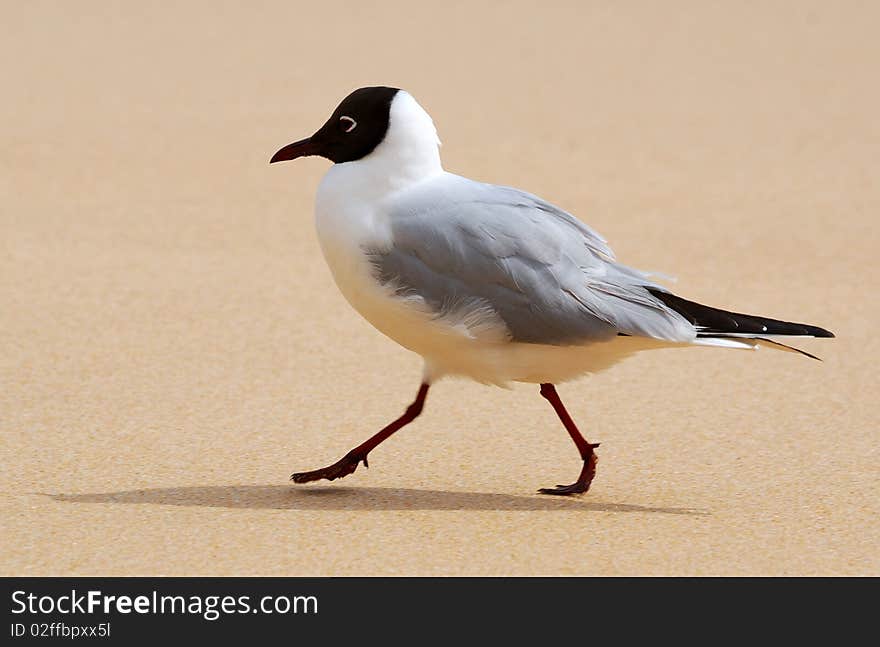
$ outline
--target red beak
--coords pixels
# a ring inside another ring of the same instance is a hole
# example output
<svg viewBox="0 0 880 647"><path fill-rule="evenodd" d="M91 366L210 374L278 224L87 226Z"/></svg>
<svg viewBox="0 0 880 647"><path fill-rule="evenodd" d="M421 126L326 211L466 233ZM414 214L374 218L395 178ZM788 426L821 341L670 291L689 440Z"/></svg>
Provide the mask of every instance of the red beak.
<svg viewBox="0 0 880 647"><path fill-rule="evenodd" d="M292 160L300 157L316 155L319 154L319 147L310 137L302 140L286 145L275 153L270 160L270 164L276 162Z"/></svg>

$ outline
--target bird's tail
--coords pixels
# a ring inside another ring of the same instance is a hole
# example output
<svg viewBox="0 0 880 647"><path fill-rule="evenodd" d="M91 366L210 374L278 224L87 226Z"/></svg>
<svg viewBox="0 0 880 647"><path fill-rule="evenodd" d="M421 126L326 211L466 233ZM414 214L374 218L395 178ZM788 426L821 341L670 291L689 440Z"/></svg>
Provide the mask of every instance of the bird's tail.
<svg viewBox="0 0 880 647"><path fill-rule="evenodd" d="M737 348L753 348L760 342L768 343L778 348L801 354L814 359L820 359L811 354L766 337L773 336L814 337L831 338L835 336L831 331L815 326L806 324L789 322L757 316L731 312L707 306L681 298L671 293L654 288L647 288L652 295L690 322L698 330L696 344Z"/></svg>

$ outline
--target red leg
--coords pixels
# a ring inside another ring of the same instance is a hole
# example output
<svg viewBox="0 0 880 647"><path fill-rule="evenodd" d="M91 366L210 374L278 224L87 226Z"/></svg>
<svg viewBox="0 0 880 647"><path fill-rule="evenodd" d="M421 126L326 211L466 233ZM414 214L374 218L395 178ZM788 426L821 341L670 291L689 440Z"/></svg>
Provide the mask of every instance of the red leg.
<svg viewBox="0 0 880 647"><path fill-rule="evenodd" d="M415 400L406 410L404 414L363 443L346 454L342 459L327 467L312 471L293 474L290 479L297 483L304 483L321 479L334 480L348 475L354 472L361 461L368 468L368 453L397 431L417 418L421 413L429 388L429 384L422 384Z"/></svg>
<svg viewBox="0 0 880 647"><path fill-rule="evenodd" d="M567 495L587 492L595 475L597 457L594 450L599 444L591 444L584 438L568 413L559 397L553 384L545 383L540 386L540 394L550 402L578 449L584 464L580 474L576 482L570 485L559 485L555 488L543 488L539 490L540 493L554 495Z"/></svg>

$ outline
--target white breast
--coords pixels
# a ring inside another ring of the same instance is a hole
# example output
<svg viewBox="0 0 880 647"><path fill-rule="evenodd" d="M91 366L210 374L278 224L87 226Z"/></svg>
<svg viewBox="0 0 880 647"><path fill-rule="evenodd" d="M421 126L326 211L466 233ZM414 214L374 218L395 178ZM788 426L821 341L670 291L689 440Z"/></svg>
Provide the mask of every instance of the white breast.
<svg viewBox="0 0 880 647"><path fill-rule="evenodd" d="M376 280L366 251L387 249L393 242L385 207L394 197L394 191L376 192L377 184L366 178L357 162L333 166L320 184L316 204L316 228L323 253L338 287L351 306L377 329L401 345L428 358L449 351L448 346L455 343L460 335L452 328L437 320L419 297L402 298Z"/></svg>

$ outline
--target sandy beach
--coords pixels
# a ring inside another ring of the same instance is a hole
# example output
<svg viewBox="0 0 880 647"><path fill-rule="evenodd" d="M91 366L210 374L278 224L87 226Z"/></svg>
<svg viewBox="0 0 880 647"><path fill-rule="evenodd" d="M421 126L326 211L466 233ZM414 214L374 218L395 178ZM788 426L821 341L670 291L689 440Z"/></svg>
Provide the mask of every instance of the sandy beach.
<svg viewBox="0 0 880 647"><path fill-rule="evenodd" d="M880 249L880 47L877 3L766 2L747 7L734 3L410 3L184 2L173 8L112 2L6 3L0 34L0 145L0 575L880 575L880 355L877 256ZM825 361L764 349L754 352L696 348L642 353L607 372L559 386L559 392L588 439L601 443L598 476L587 496L565 499L537 495L537 488L573 481L580 467L577 452L535 385L516 385L508 390L448 379L434 386L422 418L370 454L370 468L333 483L296 487L288 475L329 464L401 413L418 389L422 361L372 329L340 296L318 248L312 217L315 188L330 162L317 158L268 166L273 151L316 130L349 90L377 83L405 88L434 116L446 169L477 179L520 187L562 206L604 234L623 263L676 276L675 293L710 305L827 327L838 339L796 342Z"/></svg>

